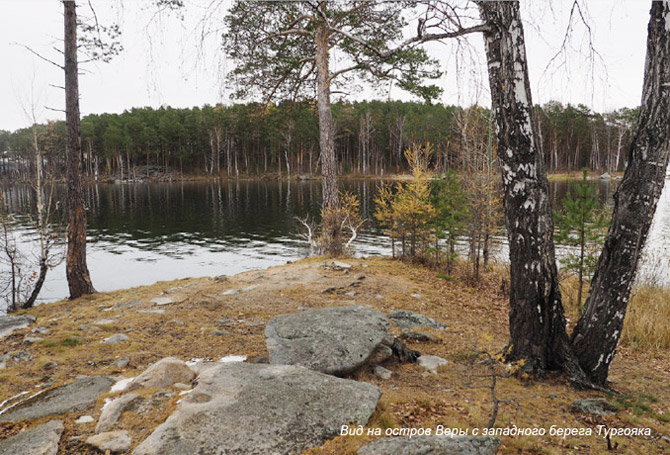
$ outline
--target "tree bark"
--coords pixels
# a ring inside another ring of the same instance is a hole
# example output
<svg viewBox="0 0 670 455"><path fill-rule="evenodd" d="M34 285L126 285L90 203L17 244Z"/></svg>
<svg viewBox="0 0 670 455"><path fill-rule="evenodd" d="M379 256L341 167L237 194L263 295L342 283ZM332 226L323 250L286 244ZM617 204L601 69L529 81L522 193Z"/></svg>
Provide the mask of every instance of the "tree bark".
<svg viewBox="0 0 670 455"><path fill-rule="evenodd" d="M67 133L66 162L67 200L69 215L67 237L66 275L71 299L95 292L91 282L86 260L86 214L85 210L81 174L81 136L79 100L77 47L77 29L76 6L74 1L63 1L64 8L65 44L65 67L66 119Z"/></svg>
<svg viewBox="0 0 670 455"><path fill-rule="evenodd" d="M339 206L336 178L336 165L334 139L334 126L331 109L330 90L329 49L329 29L324 23L317 28L315 37L316 47L317 91L317 98L321 155L322 182L323 196L323 209L335 208Z"/></svg>
<svg viewBox="0 0 670 455"><path fill-rule="evenodd" d="M611 225L598 263L584 311L573 333L572 346L585 373L598 385L606 385L609 368L619 343L628 301L639 261L664 183L670 147L670 0L652 1L648 31L647 52L641 109L636 133L629 150L629 160L624 177L615 194L615 205Z"/></svg>
<svg viewBox="0 0 670 455"><path fill-rule="evenodd" d="M489 80L498 140L498 152L502 171L504 212L510 248L510 344L507 357L511 361L525 361L524 370L540 376L545 370L567 368L569 374L578 381L579 371L570 355L562 303L558 286L553 239L553 223L548 195L548 184L543 156L539 151L529 83L523 31L518 1L494 2L483 1L478 3L481 17L488 28L484 35L489 74Z"/></svg>

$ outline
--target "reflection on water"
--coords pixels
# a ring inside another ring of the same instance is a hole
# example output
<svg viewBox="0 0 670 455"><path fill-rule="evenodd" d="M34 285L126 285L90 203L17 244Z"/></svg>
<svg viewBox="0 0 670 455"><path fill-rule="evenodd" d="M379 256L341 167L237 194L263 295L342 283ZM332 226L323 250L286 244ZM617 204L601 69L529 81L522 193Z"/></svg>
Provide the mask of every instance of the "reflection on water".
<svg viewBox="0 0 670 455"><path fill-rule="evenodd" d="M94 285L101 291L132 287L176 278L229 274L281 264L304 256L308 253L305 243L299 234L300 226L295 217L318 217L321 194L320 181L228 181L219 182L196 182L120 184L99 184L86 187L86 198L88 210L89 267ZM25 246L35 244L28 216L34 203L29 185L7 185L0 188L12 211L19 214L14 228L21 234L21 243ZM670 199L666 189L659 205L659 212L650 236L651 251L667 257L666 241L670 224ZM379 254L390 255L390 244L372 221L368 231L357 240L357 254L365 256ZM373 199L379 182L368 180L352 180L342 183L342 188L358 194L363 216L371 220L374 209ZM68 296L63 264L50 272L40 300L49 301ZM598 181L598 194L601 201L610 200L616 185L615 181ZM564 182L550 182L550 191L554 200L562 200L569 186ZM64 187L57 187L56 199L64 200Z"/></svg>

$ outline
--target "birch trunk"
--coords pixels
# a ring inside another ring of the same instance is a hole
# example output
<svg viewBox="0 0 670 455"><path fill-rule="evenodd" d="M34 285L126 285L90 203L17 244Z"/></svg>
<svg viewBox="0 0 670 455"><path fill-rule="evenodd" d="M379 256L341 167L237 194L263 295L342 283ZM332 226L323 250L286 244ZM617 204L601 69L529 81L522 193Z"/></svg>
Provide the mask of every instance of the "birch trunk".
<svg viewBox="0 0 670 455"><path fill-rule="evenodd" d="M631 289L639 261L664 183L670 147L670 0L652 1L651 14L648 30L647 52L641 109L636 133L629 150L629 160L624 177L615 194L615 205L612 221L583 312L573 333L572 346L584 371L597 384L606 385L609 368L619 342Z"/></svg>
<svg viewBox="0 0 670 455"><path fill-rule="evenodd" d="M78 78L77 41L77 29L76 6L74 1L63 1L64 8L65 32L64 38L66 112L67 141L66 156L67 203L69 215L69 222L67 232L66 275L71 299L95 292L91 282L86 260L86 219L81 174L81 137Z"/></svg>
<svg viewBox="0 0 670 455"><path fill-rule="evenodd" d="M538 375L549 369L566 369L575 381L579 380L579 370L570 354L562 303L558 286L553 239L553 223L548 196L548 184L543 157L539 150L532 106L523 32L518 1L492 2L483 1L478 3L481 17L490 28L484 34L489 73L489 80L495 118L504 194L503 202L510 249L510 341L508 360L525 360L524 370Z"/></svg>

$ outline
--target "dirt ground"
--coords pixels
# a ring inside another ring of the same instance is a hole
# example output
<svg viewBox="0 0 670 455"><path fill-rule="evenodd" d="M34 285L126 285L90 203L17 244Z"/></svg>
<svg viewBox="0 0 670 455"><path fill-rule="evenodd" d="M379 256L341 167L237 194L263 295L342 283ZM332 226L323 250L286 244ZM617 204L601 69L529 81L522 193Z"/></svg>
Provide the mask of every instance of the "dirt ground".
<svg viewBox="0 0 670 455"><path fill-rule="evenodd" d="M331 259L313 258L260 271L253 271L230 277L186 279L39 306L29 312L37 317L36 323L0 341L0 354L27 351L31 360L11 361L0 372L0 402L22 392L68 383L80 375L136 376L153 362L165 357L217 359L230 355L246 355L252 361L261 361L266 354L263 325L274 316L306 309L353 304L365 304L385 312L399 308L420 312L448 325L447 330L419 329L435 337L432 342L407 342L410 348L445 358L449 363L431 375L415 364L390 363L384 366L393 372L391 380L381 380L369 371L360 371L354 378L371 382L383 390L382 399L367 428L435 428L440 425L468 430L486 427L493 409L488 368L476 360L475 352L485 351L495 355L507 342L507 305L498 275L488 276L478 287L471 287L458 278L445 279L428 269L382 258L342 259L352 266L349 270L329 266ZM621 347L612 366L611 379L618 394L576 391L561 376L551 376L539 381L514 377L498 378L495 393L500 402L496 428L545 428L547 435L503 437L499 454L659 454L670 453L670 352L663 350L644 352ZM135 447L172 412L179 399L179 389L164 392L145 390L152 412L125 412L118 426L129 431ZM81 441L94 432L95 423L76 425L73 421L82 414L97 418L106 395L102 396L94 408L67 418L59 454L98 454ZM361 445L376 438L365 433L361 436L341 436L305 453L312 455L353 455ZM570 411L573 400L588 397L605 397L620 406L616 415L608 417L584 416ZM613 428L650 428L650 436L614 436L610 442L597 432L598 424ZM591 429L595 435L561 437L548 435L552 428ZM0 424L0 440L37 422ZM128 342L108 346L101 341L116 333L128 334ZM175 302L160 306L151 301L160 296ZM129 364L122 368L113 364L126 356ZM29 344L24 337L44 338ZM48 328L46 333L30 332L35 328Z"/></svg>

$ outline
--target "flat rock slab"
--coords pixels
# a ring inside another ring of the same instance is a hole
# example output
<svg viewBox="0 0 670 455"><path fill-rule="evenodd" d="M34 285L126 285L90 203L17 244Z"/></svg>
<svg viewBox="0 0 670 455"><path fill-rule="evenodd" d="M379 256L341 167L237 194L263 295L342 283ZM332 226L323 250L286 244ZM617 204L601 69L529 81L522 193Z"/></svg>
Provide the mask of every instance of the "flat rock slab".
<svg viewBox="0 0 670 455"><path fill-rule="evenodd" d="M1 339L9 335L15 330L16 330L28 327L31 323L35 322L36 318L31 315L20 315L16 316L8 315L0 316L0 339Z"/></svg>
<svg viewBox="0 0 670 455"><path fill-rule="evenodd" d="M417 360L417 364L423 368L433 373L437 373L437 370L440 366L445 365L448 363L446 360L440 357L432 355L422 355Z"/></svg>
<svg viewBox="0 0 670 455"><path fill-rule="evenodd" d="M298 366L229 363L217 365L204 371L199 377L198 385L183 400L172 415L135 449L133 455L190 455L198 453L212 455L295 455L309 448L322 445L325 441L338 435L342 425L353 423L365 425L376 407L381 391L371 384L333 377Z"/></svg>
<svg viewBox="0 0 670 455"><path fill-rule="evenodd" d="M389 333L389 321L383 313L366 306L355 305L305 311L298 313L277 316L269 321L265 330L266 342L271 364L298 365L328 374L343 375L353 372L367 363L380 349L388 350L393 340Z"/></svg>
<svg viewBox="0 0 670 455"><path fill-rule="evenodd" d="M394 310L389 313L389 317L393 323L402 329L412 329L420 327L431 327L439 329L447 329L446 325L422 314L407 310Z"/></svg>
<svg viewBox="0 0 670 455"><path fill-rule="evenodd" d="M70 412L78 412L93 404L97 400L98 396L109 391L112 385L116 382L113 378L102 376L95 376L81 379L67 385L54 388L19 403L0 415L0 422L17 421L27 419L31 419L54 415L60 415Z"/></svg>
<svg viewBox="0 0 670 455"><path fill-rule="evenodd" d="M63 421L57 420L53 420L44 424L22 432L14 436L0 442L0 455L56 455L58 450L58 445L64 429Z"/></svg>
<svg viewBox="0 0 670 455"><path fill-rule="evenodd" d="M358 450L358 455L494 455L502 441L498 438L467 436L458 437L440 436L429 436L384 438L365 445Z"/></svg>
<svg viewBox="0 0 670 455"><path fill-rule="evenodd" d="M618 409L618 407L604 398L594 398L592 399L587 399L577 400L573 402L571 407L572 411L578 413L593 414L605 416L614 415Z"/></svg>

